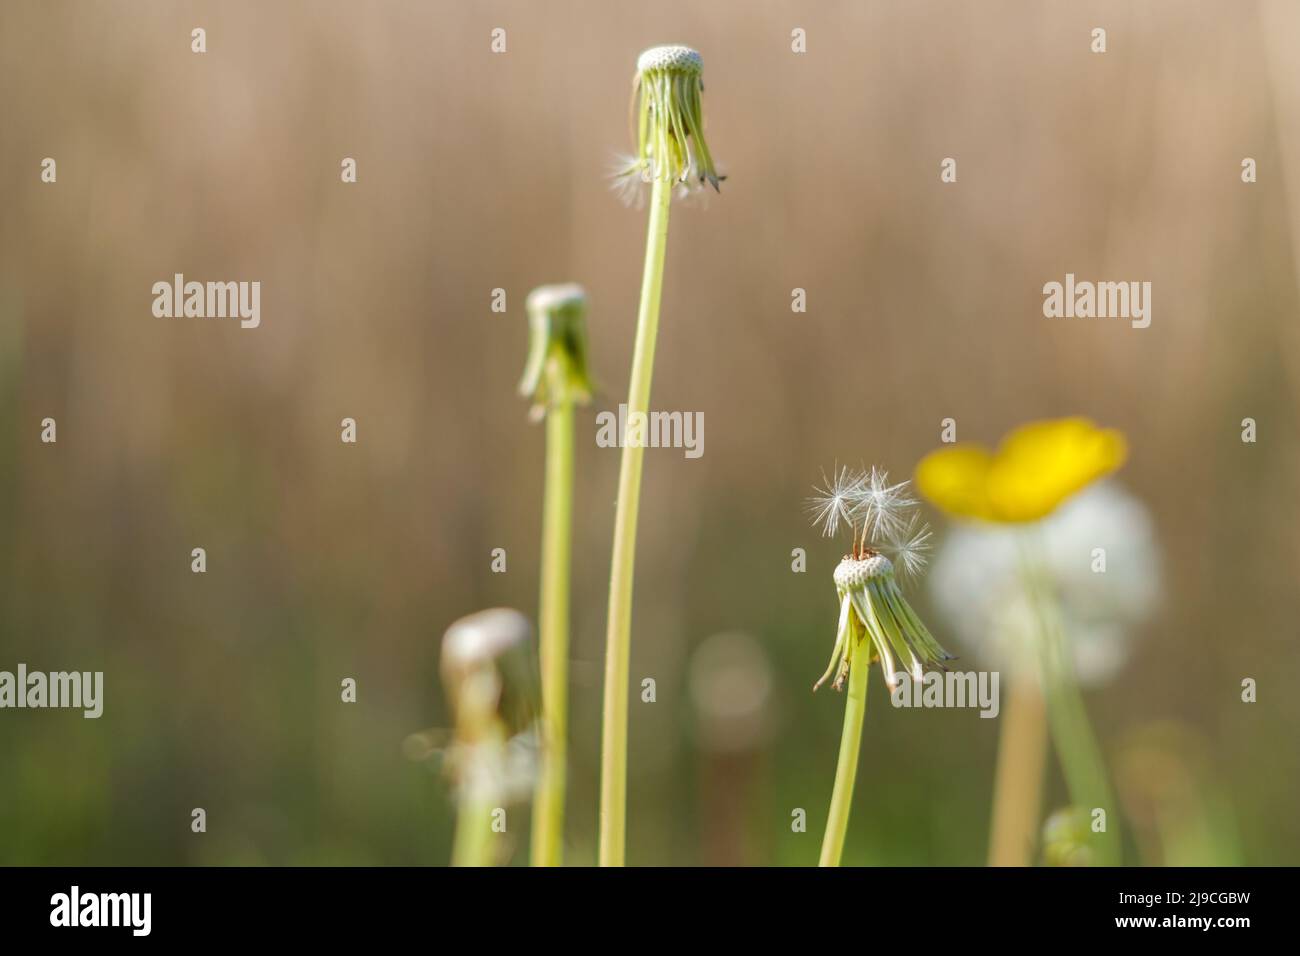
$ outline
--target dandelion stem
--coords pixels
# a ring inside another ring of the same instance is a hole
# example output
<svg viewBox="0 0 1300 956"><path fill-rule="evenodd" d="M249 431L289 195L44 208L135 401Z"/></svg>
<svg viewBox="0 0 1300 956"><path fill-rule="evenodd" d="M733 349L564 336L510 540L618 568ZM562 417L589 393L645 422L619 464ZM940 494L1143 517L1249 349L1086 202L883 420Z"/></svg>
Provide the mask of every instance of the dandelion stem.
<svg viewBox="0 0 1300 956"><path fill-rule="evenodd" d="M988 863L992 866L1027 866L1031 864L1041 815L1042 785L1046 753L1047 735L1043 697L1037 682L1030 676L1022 676L1011 683L998 749Z"/></svg>
<svg viewBox="0 0 1300 956"><path fill-rule="evenodd" d="M857 648L850 667L844 721L836 774L826 829L821 850L819 866L839 866L847 830L858 763L870 670L868 649L865 645ZM857 641L861 635L850 633L846 640Z"/></svg>
<svg viewBox="0 0 1300 956"><path fill-rule="evenodd" d="M574 469L574 405L566 397L547 409L545 484L543 514L541 588L539 616L543 739L542 760L533 807L531 858L533 866L561 866L562 860L566 781L571 536Z"/></svg>
<svg viewBox="0 0 1300 956"><path fill-rule="evenodd" d="M606 649L601 774L599 863L603 866L622 866L625 858L628 713L631 620L636 533L644 449L641 442L625 441L622 451L611 567ZM647 414L658 325L670 203L673 183L662 175L654 177L639 312L629 390L628 419Z"/></svg>
<svg viewBox="0 0 1300 956"><path fill-rule="evenodd" d="M1093 834L1096 851L1093 858L1097 865L1114 866L1120 863L1118 819L1118 808L1113 797L1100 747L1093 732L1075 676L1059 609L1040 556L1041 544L1036 538L1022 535L1022 561L1026 587L1040 626L1040 658L1049 725L1073 805L1091 819L1092 810L1100 808L1106 813L1106 831Z"/></svg>
<svg viewBox="0 0 1300 956"><path fill-rule="evenodd" d="M452 865L458 867L485 867L493 865L493 857L491 848L493 803L489 800L462 798L458 809L452 854Z"/></svg>

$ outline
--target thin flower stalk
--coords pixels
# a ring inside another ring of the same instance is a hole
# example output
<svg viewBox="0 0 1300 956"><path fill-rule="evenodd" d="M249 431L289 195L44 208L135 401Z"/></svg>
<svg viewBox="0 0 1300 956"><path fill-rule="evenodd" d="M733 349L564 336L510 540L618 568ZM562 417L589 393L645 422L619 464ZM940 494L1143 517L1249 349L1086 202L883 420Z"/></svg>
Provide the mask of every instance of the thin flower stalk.
<svg viewBox="0 0 1300 956"><path fill-rule="evenodd" d="M534 401L533 416L546 416L546 450L539 613L541 689L541 762L534 799L531 838L531 861L534 866L562 865L566 786L571 554L574 469L574 407L588 400L592 390L586 362L585 291L578 285L542 286L531 293L527 302L531 336L529 358L518 391Z"/></svg>
<svg viewBox="0 0 1300 956"><path fill-rule="evenodd" d="M1031 865L1038 836L1037 822L1041 817L1042 794L1047 748L1047 729L1042 692L1036 680L1022 675L1012 679L1003 713L995 776L988 862L989 866L1012 867Z"/></svg>
<svg viewBox="0 0 1300 956"><path fill-rule="evenodd" d="M678 45L648 49L639 59L634 91L640 103L637 137L638 154L622 172L623 177L652 183L648 231L627 407L629 417L648 414L661 299L670 205L674 187L706 182L716 189L719 182L703 135L701 59L696 51ZM627 441L622 449L612 555L606 643L599 826L599 864L619 867L625 862L627 749L633 579L644 448L641 442Z"/></svg>
<svg viewBox="0 0 1300 956"><path fill-rule="evenodd" d="M812 521L829 537L845 527L850 531L851 549L835 569L834 580L839 601L839 620L830 663L813 690L831 679L836 690L848 689L836 774L820 857L821 866L838 866L843 853L859 759L870 665L878 660L892 693L904 672L921 682L926 667L942 667L951 657L932 636L903 595L897 579L916 575L924 568L931 533L914 512L917 503L908 490L908 483L889 484L887 473L875 468L861 473L838 467L807 502Z"/></svg>

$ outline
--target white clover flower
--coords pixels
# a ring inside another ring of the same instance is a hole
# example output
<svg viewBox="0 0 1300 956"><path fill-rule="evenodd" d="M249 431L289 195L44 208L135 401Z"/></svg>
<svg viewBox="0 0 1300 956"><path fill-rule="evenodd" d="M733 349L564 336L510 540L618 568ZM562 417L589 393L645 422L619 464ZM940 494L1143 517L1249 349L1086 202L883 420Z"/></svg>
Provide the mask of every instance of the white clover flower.
<svg viewBox="0 0 1300 956"><path fill-rule="evenodd" d="M1043 564L1056 592L1077 680L1082 684L1103 684L1121 669L1129 657L1134 629L1155 607L1160 593L1160 560L1151 520L1143 504L1114 483L1101 483L1080 494L1042 521ZM979 658L1024 673L1040 673L1036 646L1039 630L1030 596L1025 592L1016 527L981 525L956 525L940 547L930 578L932 598L960 642ZM1105 549L1105 571L1094 571L1096 548Z"/></svg>

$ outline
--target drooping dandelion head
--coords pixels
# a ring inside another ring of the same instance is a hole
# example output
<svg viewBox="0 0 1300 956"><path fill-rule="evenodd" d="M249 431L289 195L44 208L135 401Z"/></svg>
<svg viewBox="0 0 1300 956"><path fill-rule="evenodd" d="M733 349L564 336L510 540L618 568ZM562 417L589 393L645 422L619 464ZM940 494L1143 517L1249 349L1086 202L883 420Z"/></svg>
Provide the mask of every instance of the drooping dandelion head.
<svg viewBox="0 0 1300 956"><path fill-rule="evenodd" d="M532 414L534 418L542 417L548 407L563 403L583 404L590 400L593 388L588 370L586 324L587 295L583 287L575 283L539 286L529 294L526 304L529 321L529 352L518 388L520 395L533 399Z"/></svg>
<svg viewBox="0 0 1300 956"><path fill-rule="evenodd" d="M682 45L666 45L646 49L638 59L633 91L635 116L633 133L637 151L618 172L618 179L635 189L640 183L661 179L688 187L710 185L718 191L720 179L704 136L702 58L698 51Z"/></svg>
<svg viewBox="0 0 1300 956"><path fill-rule="evenodd" d="M899 578L917 575L924 569L931 533L916 513L917 501L908 490L908 482L890 484L887 473L875 467L857 472L837 467L829 481L825 476L807 505L813 523L829 537L844 529L851 531L852 548L835 569L833 577L840 605L839 627L830 664L814 689L833 677L836 689L841 689L855 660L863 667L878 659L892 691L904 671L919 682L927 665L941 668L953 657L935 640L905 598L899 586Z"/></svg>
<svg viewBox="0 0 1300 956"><path fill-rule="evenodd" d="M442 642L440 667L442 679L453 707L459 737L473 739L500 730L508 735L530 728L536 717L538 692L531 624L521 612L506 608L495 608L478 612L457 620L447 629Z"/></svg>
<svg viewBox="0 0 1300 956"><path fill-rule="evenodd" d="M440 671L454 715L453 739L445 754L445 769L462 795L511 801L524 799L531 791L538 764L538 735L536 726L539 694L531 624L525 616L514 609L494 608L463 617L449 626L442 641Z"/></svg>

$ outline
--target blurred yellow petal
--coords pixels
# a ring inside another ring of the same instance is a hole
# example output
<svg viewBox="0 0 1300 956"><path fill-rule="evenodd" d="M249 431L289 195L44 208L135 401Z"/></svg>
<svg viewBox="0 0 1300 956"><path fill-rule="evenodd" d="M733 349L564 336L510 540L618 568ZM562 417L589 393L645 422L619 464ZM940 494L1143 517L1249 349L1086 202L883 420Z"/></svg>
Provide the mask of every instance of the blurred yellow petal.
<svg viewBox="0 0 1300 956"><path fill-rule="evenodd" d="M972 444L959 444L932 452L924 457L917 466L915 476L917 488L935 505L953 516L991 520L995 519L987 492L987 478L993 462L993 455L983 446Z"/></svg>
<svg viewBox="0 0 1300 956"><path fill-rule="evenodd" d="M976 444L962 444L937 450L924 457L916 469L916 486L928 499L950 515L1007 523L1031 522L1047 516L1063 502L1093 482L1116 471L1128 455L1125 437L1117 430L1100 428L1084 417L1029 422L1006 435L995 454Z"/></svg>
<svg viewBox="0 0 1300 956"><path fill-rule="evenodd" d="M1125 438L1117 430L1099 428L1087 419L1079 417L1035 422L1017 428L1005 437L988 471L986 491L995 520L1010 522L1032 521L1045 517L1068 498L1093 482L1114 472L1123 463L1127 452Z"/></svg>

